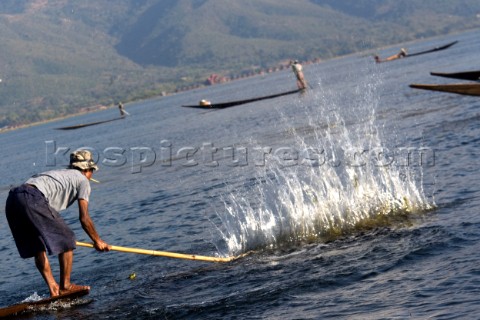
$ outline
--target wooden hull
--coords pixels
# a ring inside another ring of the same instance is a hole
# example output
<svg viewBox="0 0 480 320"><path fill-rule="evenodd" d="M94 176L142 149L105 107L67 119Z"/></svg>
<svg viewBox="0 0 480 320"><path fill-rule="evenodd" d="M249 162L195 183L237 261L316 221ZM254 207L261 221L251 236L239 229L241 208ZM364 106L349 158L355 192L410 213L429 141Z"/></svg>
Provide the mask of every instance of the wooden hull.
<svg viewBox="0 0 480 320"><path fill-rule="evenodd" d="M71 292L54 297L43 299L38 301L21 303L0 309L0 318L5 317L12 316L18 314L27 310L39 308L43 306L43 307L57 301L66 301L74 299L88 294L90 290L84 289L72 291Z"/></svg>
<svg viewBox="0 0 480 320"><path fill-rule="evenodd" d="M123 119L126 117L124 116L120 116L122 117L112 119L94 122L81 124L71 126L56 128L58 130L70 130L82 128L84 127L96 125L110 122L118 120Z"/></svg>
<svg viewBox="0 0 480 320"><path fill-rule="evenodd" d="M427 90L445 92L459 94L463 95L480 96L480 84L474 83L464 83L460 84L447 84L443 85L439 84L411 84L410 87L413 88Z"/></svg>
<svg viewBox="0 0 480 320"><path fill-rule="evenodd" d="M410 53L405 57L409 57L421 55L434 52L440 51L449 48L458 42L459 41L454 41L452 42L442 46L427 50L415 53Z"/></svg>
<svg viewBox="0 0 480 320"><path fill-rule="evenodd" d="M390 57L385 59L381 59L380 57L376 56L375 59L377 63L392 61L416 56L435 52L444 50L449 48L458 42L459 41L453 41L453 42L446 44L442 46L418 52L413 53L409 53L404 56L396 55Z"/></svg>
<svg viewBox="0 0 480 320"><path fill-rule="evenodd" d="M463 80L478 81L480 80L480 71L467 71L467 72L447 73L433 72L429 73L434 76L438 76L443 77L457 79Z"/></svg>
<svg viewBox="0 0 480 320"><path fill-rule="evenodd" d="M233 101L229 102L217 103L213 103L209 105L183 105L182 107L198 108L205 109L210 109L214 108L218 109L231 107L249 103L279 97L296 93L302 92L304 90L299 89L281 93L276 94L260 97L242 100Z"/></svg>

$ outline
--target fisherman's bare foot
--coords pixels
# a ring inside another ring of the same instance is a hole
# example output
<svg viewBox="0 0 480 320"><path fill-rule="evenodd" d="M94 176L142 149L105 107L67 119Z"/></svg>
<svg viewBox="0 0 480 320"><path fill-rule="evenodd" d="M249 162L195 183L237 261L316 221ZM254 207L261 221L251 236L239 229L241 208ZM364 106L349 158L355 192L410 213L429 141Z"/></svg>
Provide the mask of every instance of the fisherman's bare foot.
<svg viewBox="0 0 480 320"><path fill-rule="evenodd" d="M51 298L52 297L54 297L59 295L60 293L59 286L57 285L51 288L49 288Z"/></svg>
<svg viewBox="0 0 480 320"><path fill-rule="evenodd" d="M61 294L65 294L71 292L81 290L90 290L90 286L81 285L71 284L66 288L60 289L59 293Z"/></svg>

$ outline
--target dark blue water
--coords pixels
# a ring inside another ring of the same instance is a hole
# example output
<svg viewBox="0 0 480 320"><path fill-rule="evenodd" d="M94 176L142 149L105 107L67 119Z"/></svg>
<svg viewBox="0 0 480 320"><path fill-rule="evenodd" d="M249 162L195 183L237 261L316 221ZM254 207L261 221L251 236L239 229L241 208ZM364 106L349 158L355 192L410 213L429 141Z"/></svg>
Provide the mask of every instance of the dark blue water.
<svg viewBox="0 0 480 320"><path fill-rule="evenodd" d="M296 88L292 73L284 71L152 100L126 104L129 118L67 132L54 128L117 117L119 110L113 109L1 134L2 145L0 199L3 204L10 188L37 172L66 166L68 152L81 147L91 148L102 167L94 177L102 182L92 185L90 212L102 238L114 245L223 257L249 253L246 257L222 264L113 252L99 254L85 247L75 250L73 282L92 285L92 292L75 307L65 306L32 314L39 319L73 318L78 319L308 319L475 318L480 310L480 255L477 248L480 239L479 188L480 102L479 98L410 89L409 83L448 83L457 81L429 76L429 71L452 72L480 69L478 58L480 44L478 30L404 45L413 53L459 39L459 43L445 51L376 65L371 56L355 55L304 67L306 77L314 88L303 95L293 95L222 110L201 110L180 107L204 99L221 102L277 93ZM0 306L6 306L48 292L32 260L20 260L8 229L2 207L0 235ZM73 206L62 214L81 240L88 241L78 222L77 208ZM383 57L397 52L397 47L379 51ZM58 263L52 256L53 271L58 274Z"/></svg>

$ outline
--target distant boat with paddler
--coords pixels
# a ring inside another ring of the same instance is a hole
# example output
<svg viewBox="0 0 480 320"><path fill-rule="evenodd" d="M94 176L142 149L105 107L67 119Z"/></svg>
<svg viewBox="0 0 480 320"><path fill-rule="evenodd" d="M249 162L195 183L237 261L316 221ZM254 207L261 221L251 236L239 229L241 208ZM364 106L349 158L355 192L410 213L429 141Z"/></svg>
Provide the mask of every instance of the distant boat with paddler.
<svg viewBox="0 0 480 320"><path fill-rule="evenodd" d="M54 129L58 130L72 130L86 127L96 125L110 122L123 119L127 116L122 116L120 117L111 119L100 121L86 123L69 126L56 128Z"/></svg>
<svg viewBox="0 0 480 320"><path fill-rule="evenodd" d="M390 61L407 58L416 56L435 52L444 50L449 48L459 42L457 41L453 41L442 46L436 47L434 48L421 51L412 53L407 53L406 49L401 48L403 49L397 54L384 59L382 59L377 55L374 56L375 60L377 63Z"/></svg>
<svg viewBox="0 0 480 320"><path fill-rule="evenodd" d="M196 108L207 109L214 108L218 109L231 107L240 105L254 102L268 99L272 99L278 97L289 95L291 94L303 92L305 90L299 89L294 90L265 96L247 99L227 102L217 103L213 103L209 101L202 99L199 104L193 105L183 105L182 107Z"/></svg>

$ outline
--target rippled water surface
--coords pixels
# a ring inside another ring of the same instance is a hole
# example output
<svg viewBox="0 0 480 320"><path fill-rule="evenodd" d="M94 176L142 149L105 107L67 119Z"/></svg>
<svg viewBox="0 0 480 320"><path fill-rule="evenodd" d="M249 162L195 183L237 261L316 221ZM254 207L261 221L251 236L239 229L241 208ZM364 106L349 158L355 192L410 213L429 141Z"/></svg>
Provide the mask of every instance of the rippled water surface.
<svg viewBox="0 0 480 320"><path fill-rule="evenodd" d="M312 89L301 95L297 94L220 110L204 110L180 107L206 99L217 102L242 99L293 90L296 82L289 70L165 97L125 105L130 118L66 132L55 128L117 117L118 110L112 109L1 134L2 145L0 199L4 203L10 187L21 183L34 173L67 165L66 152L81 147L92 148L102 167L94 177L102 182L92 185L90 212L103 239L114 245L220 257L247 255L230 263L215 263L115 252L100 254L88 248L76 248L73 281L92 285L92 292L74 306L62 306L32 313L38 319L308 319L475 318L479 312L480 218L477 208L478 200L480 123L478 98L410 89L410 83L451 83L460 81L429 76L430 71L447 72L479 70L478 55L480 44L478 30L406 45L412 53L458 40L458 44L444 51L376 65L369 55L355 55L303 67ZM39 295L44 297L48 292L31 259L20 260L7 225L2 206L0 237L1 272L0 305L5 306ZM75 205L62 213L81 241L89 241L79 225ZM381 50L381 56L395 53L399 48ZM52 257L53 269L58 273L58 262Z"/></svg>

